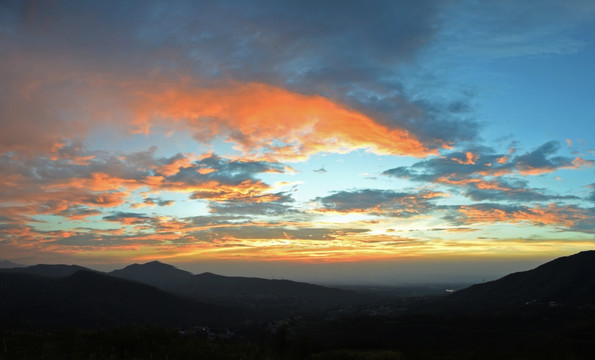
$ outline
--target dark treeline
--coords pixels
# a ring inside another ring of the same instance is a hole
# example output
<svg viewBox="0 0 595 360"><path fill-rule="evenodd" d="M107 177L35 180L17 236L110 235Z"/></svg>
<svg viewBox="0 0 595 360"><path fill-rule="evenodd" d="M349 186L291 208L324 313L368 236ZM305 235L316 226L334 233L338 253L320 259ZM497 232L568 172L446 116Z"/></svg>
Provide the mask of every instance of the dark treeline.
<svg viewBox="0 0 595 360"><path fill-rule="evenodd" d="M233 329L232 335L225 337L225 331L213 332L200 329L175 330L161 327L132 325L98 329L4 330L0 332L0 359L277 359L282 360L305 359L402 359L592 359L595 349L595 311L558 308L535 308L530 311L481 313L463 315L427 314L412 314L396 316L350 316L327 319L317 317L292 319L273 323L254 324L241 329Z"/></svg>

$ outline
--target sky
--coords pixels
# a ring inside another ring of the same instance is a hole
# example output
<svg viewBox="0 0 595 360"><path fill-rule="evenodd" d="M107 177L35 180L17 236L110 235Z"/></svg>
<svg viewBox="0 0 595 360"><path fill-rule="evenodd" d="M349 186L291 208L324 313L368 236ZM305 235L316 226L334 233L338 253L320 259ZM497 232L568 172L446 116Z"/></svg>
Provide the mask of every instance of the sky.
<svg viewBox="0 0 595 360"><path fill-rule="evenodd" d="M477 281L531 268L542 262L595 247L595 3L589 0L477 1L6 1L0 2L0 258L22 264L74 263L100 269L157 260L193 271L325 282L388 283L414 281Z"/></svg>

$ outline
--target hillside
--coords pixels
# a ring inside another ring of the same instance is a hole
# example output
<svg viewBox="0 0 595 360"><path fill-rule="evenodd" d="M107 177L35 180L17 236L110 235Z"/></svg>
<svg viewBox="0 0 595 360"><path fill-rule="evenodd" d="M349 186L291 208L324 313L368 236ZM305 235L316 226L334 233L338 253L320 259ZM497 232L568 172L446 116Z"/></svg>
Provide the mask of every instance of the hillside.
<svg viewBox="0 0 595 360"><path fill-rule="evenodd" d="M0 273L0 291L3 295L0 299L0 319L2 323L17 326L74 326L91 327L133 323L142 324L154 324L177 327L216 324L241 323L245 318L246 312L227 307L208 304L176 296L148 285L121 279L98 273L82 270L61 279L43 277L35 275L19 273Z"/></svg>
<svg viewBox="0 0 595 360"><path fill-rule="evenodd" d="M453 304L475 309L504 308L523 306L527 304L561 304L576 306L595 304L595 251L586 251L571 256L561 257L528 271L514 273L497 280L472 286L452 294L448 300Z"/></svg>
<svg viewBox="0 0 595 360"><path fill-rule="evenodd" d="M121 278L142 282L179 295L186 296L209 302L247 307L255 309L273 308L280 310L319 310L342 303L353 301L357 298L356 294L350 291L337 289L305 283L286 280L273 280L245 277L231 277L208 273L193 275L188 272L178 269L171 265L154 261L144 264L134 264L119 270L111 271L109 275Z"/></svg>

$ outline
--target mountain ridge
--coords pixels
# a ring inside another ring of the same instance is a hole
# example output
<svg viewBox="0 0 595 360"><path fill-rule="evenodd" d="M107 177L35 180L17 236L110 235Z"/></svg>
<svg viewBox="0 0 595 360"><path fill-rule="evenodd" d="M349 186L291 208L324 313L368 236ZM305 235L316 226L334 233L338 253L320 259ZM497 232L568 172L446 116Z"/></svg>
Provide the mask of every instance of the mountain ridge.
<svg viewBox="0 0 595 360"><path fill-rule="evenodd" d="M355 295L349 291L289 280L273 280L254 277L227 276L206 272L199 274L195 274L179 269L174 266L155 261L142 264L133 264L107 274L113 276L145 283L166 291L204 301L253 308L259 308L266 306L280 307L288 310L293 307L311 306L315 304L326 307L347 299Z"/></svg>
<svg viewBox="0 0 595 360"><path fill-rule="evenodd" d="M17 268L21 267L25 267L25 265L15 263L9 260L0 260L0 269Z"/></svg>
<svg viewBox="0 0 595 360"><path fill-rule="evenodd" d="M246 311L219 305L210 304L172 294L148 285L111 276L94 271L80 270L63 278L47 277L33 274L21 273L0 272L0 290L5 296L0 297L0 319L3 323L24 327L31 325L52 327L59 326L80 326L85 327L102 325L109 326L132 323L179 327L211 324L218 325L234 323L243 321L250 316Z"/></svg>
<svg viewBox="0 0 595 360"><path fill-rule="evenodd" d="M55 277L57 278L69 276L80 270L92 271L96 272L98 271L81 266L77 265L55 264L37 264L37 265L9 268L4 268L0 269L0 272L13 273L24 273L37 275L45 277Z"/></svg>
<svg viewBox="0 0 595 360"><path fill-rule="evenodd" d="M30 274L59 280L73 275L80 271L85 271L144 284L169 293L203 302L220 304L254 310L274 309L284 314L295 313L306 309L319 311L333 306L344 305L356 300L356 294L351 291L289 280L276 280L239 276L225 276L207 272L195 274L156 260L141 264L136 263L108 273L101 273L81 266L59 264L55 265L41 264L22 268L0 269L0 273L23 274ZM519 307L528 304L565 304L573 306L590 305L595 304L595 249L557 258L528 271L512 273L496 280L480 284L476 284L445 297L439 301L453 309L472 310L486 310Z"/></svg>
<svg viewBox="0 0 595 360"><path fill-rule="evenodd" d="M175 266L157 261L153 261L142 264L135 263L108 273L108 274L115 277L132 280L151 285L166 291L177 293L193 275L192 273L179 269Z"/></svg>
<svg viewBox="0 0 595 360"><path fill-rule="evenodd" d="M506 308L522 306L529 304L566 304L576 306L591 304L595 304L595 249L568 256L560 257L527 271L512 273L496 280L480 284L476 284L456 292L451 295L448 300L452 303L478 309L489 308Z"/></svg>

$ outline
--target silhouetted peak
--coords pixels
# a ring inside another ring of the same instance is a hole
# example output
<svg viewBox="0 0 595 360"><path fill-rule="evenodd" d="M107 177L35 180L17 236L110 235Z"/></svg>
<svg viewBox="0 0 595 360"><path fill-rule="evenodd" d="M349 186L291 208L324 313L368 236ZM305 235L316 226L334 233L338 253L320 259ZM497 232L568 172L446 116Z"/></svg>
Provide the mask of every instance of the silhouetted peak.
<svg viewBox="0 0 595 360"><path fill-rule="evenodd" d="M211 277L220 277L223 275L219 275L211 272L205 272L197 275L200 275L198 276Z"/></svg>
<svg viewBox="0 0 595 360"><path fill-rule="evenodd" d="M171 291L181 285L193 276L190 272L179 269L174 266L156 261L152 261L142 264L133 264L121 269L110 272L109 274L116 277L137 281L166 289Z"/></svg>
<svg viewBox="0 0 595 360"><path fill-rule="evenodd" d="M186 271L178 269L178 268L172 265L163 263L155 260L156 261L152 261L142 264L135 263L127 266L120 270L122 270L139 269L169 271L173 271L186 272Z"/></svg>
<svg viewBox="0 0 595 360"><path fill-rule="evenodd" d="M170 266L174 267L172 265L166 264L161 262L157 260L153 260L153 261L148 262L143 265L159 266L158 265Z"/></svg>

